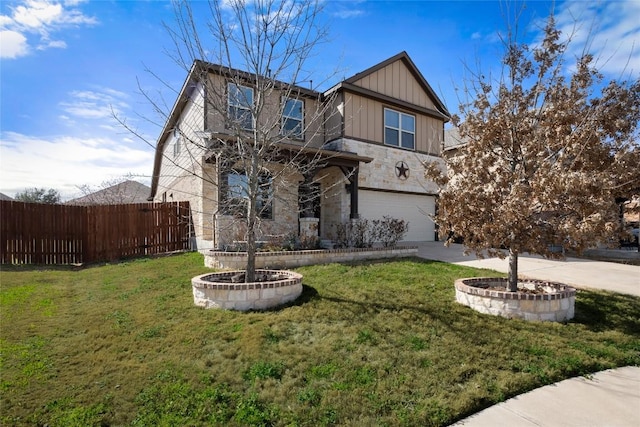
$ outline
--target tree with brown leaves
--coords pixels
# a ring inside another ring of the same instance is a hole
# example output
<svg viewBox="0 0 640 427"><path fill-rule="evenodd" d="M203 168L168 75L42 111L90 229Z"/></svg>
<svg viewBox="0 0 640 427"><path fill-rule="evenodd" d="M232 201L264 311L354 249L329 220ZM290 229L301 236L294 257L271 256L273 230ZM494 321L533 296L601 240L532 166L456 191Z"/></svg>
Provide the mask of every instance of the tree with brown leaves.
<svg viewBox="0 0 640 427"><path fill-rule="evenodd" d="M509 259L509 291L517 291L517 265L519 253L529 253L562 258L565 249L580 251L598 244L609 242L621 229L615 197L629 194L640 187L640 154L638 125L640 118L640 79L605 82L592 55L585 52L570 66L568 62L570 39L563 41L552 15L547 21L542 42L534 47L517 42L511 34L504 42L505 49L500 78L494 79L478 74L466 86L469 101L460 104L460 116L452 120L466 144L457 156L448 159L444 174L436 165L427 165L427 175L442 183L437 219L441 233L449 239L459 237L470 251L505 257L503 249L507 248ZM562 254L552 249L563 247Z"/></svg>

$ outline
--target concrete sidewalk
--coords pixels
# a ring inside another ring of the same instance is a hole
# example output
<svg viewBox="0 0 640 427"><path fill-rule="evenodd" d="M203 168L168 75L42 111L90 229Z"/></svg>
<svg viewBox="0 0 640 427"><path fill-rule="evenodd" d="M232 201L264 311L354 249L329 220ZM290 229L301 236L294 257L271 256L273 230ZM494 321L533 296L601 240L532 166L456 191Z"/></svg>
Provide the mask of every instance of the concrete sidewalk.
<svg viewBox="0 0 640 427"><path fill-rule="evenodd" d="M519 256L519 276L564 283L580 288L600 289L637 296L640 296L640 266L573 258L567 258L563 260L548 260L541 257L524 254ZM508 260L496 258L477 259L474 255L464 256L464 246L457 244L453 244L446 248L442 242L427 242L418 244L418 256L424 258L479 268L490 269L505 273L508 271Z"/></svg>
<svg viewBox="0 0 640 427"><path fill-rule="evenodd" d="M640 367L626 367L600 372L588 377L573 378L534 390L493 406L464 419L453 425L457 427L494 427L498 426L521 427L537 426L550 427L640 427ZM636 266L572 258L561 261L548 260L535 256L524 255L519 257L519 276L570 284L578 288L592 288L640 296L640 266ZM418 255L423 258L480 268L485 268L507 273L508 261L496 258L477 259L474 255L464 256L462 245L444 246L442 242L418 243Z"/></svg>
<svg viewBox="0 0 640 427"><path fill-rule="evenodd" d="M495 427L499 426L520 427L539 426L562 427L636 427L640 426L640 367L627 367L598 372L588 378L580 377L567 380L531 391L486 409L456 423L454 427Z"/></svg>

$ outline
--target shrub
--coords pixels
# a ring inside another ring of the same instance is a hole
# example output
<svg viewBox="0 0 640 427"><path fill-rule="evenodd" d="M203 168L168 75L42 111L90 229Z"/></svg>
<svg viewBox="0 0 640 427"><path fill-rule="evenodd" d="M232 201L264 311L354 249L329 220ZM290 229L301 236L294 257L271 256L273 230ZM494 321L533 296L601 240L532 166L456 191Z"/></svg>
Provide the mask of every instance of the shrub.
<svg viewBox="0 0 640 427"><path fill-rule="evenodd" d="M383 216L383 219L373 221L376 239L376 241L381 242L384 247L393 247L405 236L408 231L408 223L401 219L392 218L388 216Z"/></svg>

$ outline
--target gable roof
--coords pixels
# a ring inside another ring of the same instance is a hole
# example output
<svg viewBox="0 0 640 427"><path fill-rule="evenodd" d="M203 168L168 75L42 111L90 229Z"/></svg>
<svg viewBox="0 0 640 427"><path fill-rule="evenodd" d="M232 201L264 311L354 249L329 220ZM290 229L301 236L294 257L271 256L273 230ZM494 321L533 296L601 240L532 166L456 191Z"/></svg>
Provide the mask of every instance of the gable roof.
<svg viewBox="0 0 640 427"><path fill-rule="evenodd" d="M75 199L70 200L65 204L74 205L96 205L119 204L146 203L150 190L148 186L133 180L127 180L120 183Z"/></svg>
<svg viewBox="0 0 640 427"><path fill-rule="evenodd" d="M5 195L4 193L0 193L0 200L4 200L9 201L15 200L9 196Z"/></svg>
<svg viewBox="0 0 640 427"><path fill-rule="evenodd" d="M402 61L421 87L435 104L437 111L426 108L421 109L423 113L438 117L448 122L450 114L443 102L437 95L411 59L406 51L402 51L394 56L348 78L324 92L327 95L334 91L347 90L365 95L375 95L368 90L355 85L356 82L386 67L395 62ZM379 98L391 98L378 94L374 94Z"/></svg>

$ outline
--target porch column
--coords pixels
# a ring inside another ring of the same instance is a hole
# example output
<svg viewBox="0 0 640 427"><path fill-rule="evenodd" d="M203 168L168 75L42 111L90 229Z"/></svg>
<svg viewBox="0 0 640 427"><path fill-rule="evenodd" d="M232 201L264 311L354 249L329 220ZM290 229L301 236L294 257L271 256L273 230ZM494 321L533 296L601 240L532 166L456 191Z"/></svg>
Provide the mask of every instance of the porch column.
<svg viewBox="0 0 640 427"><path fill-rule="evenodd" d="M312 239L317 239L319 236L319 218L311 217L303 217L299 219L299 224L300 230L299 234L301 239L308 241Z"/></svg>
<svg viewBox="0 0 640 427"><path fill-rule="evenodd" d="M358 175L359 169L357 165L349 170L344 170L347 168L343 168L343 172L349 181L349 183L345 186L350 195L350 219L359 219L360 217L359 213L358 190Z"/></svg>
<svg viewBox="0 0 640 427"><path fill-rule="evenodd" d="M315 174L315 170L304 174L304 180L299 186L299 197L301 214L301 218L314 218L314 201L316 195L313 194L312 186L313 182L313 177Z"/></svg>
<svg viewBox="0 0 640 427"><path fill-rule="evenodd" d="M313 178L316 173L316 169L307 171L304 175L304 180L299 186L300 213L299 224L299 234L301 239L306 240L317 239L319 236L319 223L320 219L315 217L314 206L317 201L316 198L320 196L314 193L313 188Z"/></svg>

